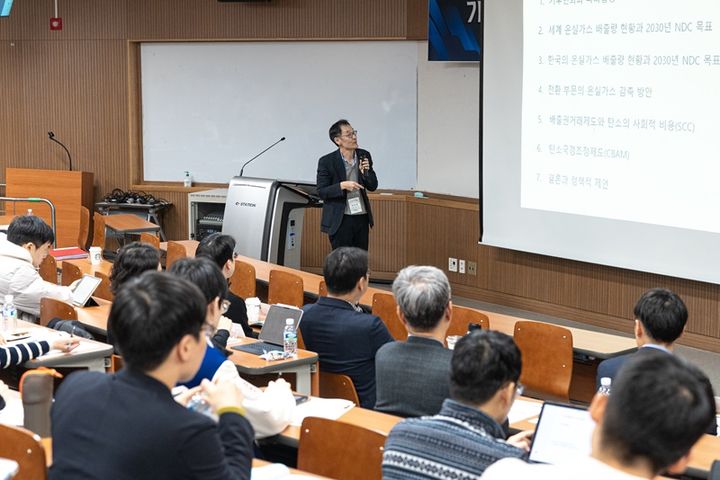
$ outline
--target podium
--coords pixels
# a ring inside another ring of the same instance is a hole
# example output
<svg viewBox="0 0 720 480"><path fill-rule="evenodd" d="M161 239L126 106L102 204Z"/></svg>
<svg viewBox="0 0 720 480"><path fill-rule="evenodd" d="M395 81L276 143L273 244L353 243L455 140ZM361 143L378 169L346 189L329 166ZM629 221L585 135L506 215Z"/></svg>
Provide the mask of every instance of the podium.
<svg viewBox="0 0 720 480"><path fill-rule="evenodd" d="M315 185L311 183L244 177L234 177L231 181L228 189L221 233L231 235L236 241L236 253L246 256L298 269L300 268L301 243L304 214L304 209L321 206Z"/></svg>
<svg viewBox="0 0 720 480"><path fill-rule="evenodd" d="M88 172L32 169L6 168L6 197L39 197L48 199L54 204L56 211L56 238L58 247L77 246L80 223L80 206L85 206L91 213L93 209L93 173ZM17 202L14 206L10 203L6 204L6 211L8 215L13 214L24 215L30 207L34 214L41 217L51 226L50 208L46 204Z"/></svg>

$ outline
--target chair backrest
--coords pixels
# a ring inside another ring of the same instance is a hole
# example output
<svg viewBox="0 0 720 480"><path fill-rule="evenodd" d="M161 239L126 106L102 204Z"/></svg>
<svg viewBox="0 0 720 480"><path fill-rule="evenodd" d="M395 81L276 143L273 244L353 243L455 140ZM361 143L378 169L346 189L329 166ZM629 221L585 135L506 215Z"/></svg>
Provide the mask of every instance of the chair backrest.
<svg viewBox="0 0 720 480"><path fill-rule="evenodd" d="M47 255L40 265L39 268L39 273L42 279L53 284L57 284L58 280L57 267L57 263L55 259L52 255Z"/></svg>
<svg viewBox="0 0 720 480"><path fill-rule="evenodd" d="M93 217L93 237L91 245L105 249L105 221L104 216L98 213L99 212L94 212Z"/></svg>
<svg viewBox="0 0 720 480"><path fill-rule="evenodd" d="M346 375L328 372L320 370L319 375L319 396L322 398L340 398L352 401L357 405L360 405L359 398L351 378Z"/></svg>
<svg viewBox="0 0 720 480"><path fill-rule="evenodd" d="M244 299L254 297L256 296L256 271L253 265L243 261L235 259L235 270L229 281L230 285L229 288L232 293Z"/></svg>
<svg viewBox="0 0 720 480"><path fill-rule="evenodd" d="M67 261L63 261L61 265L62 270L61 275L61 284L64 286L69 286L73 282L83 277L83 273L81 269L76 265Z"/></svg>
<svg viewBox="0 0 720 480"><path fill-rule="evenodd" d="M393 295L388 293L375 293L373 296L372 313L382 319L392 337L396 340L403 341L407 339L408 333L397 314L397 305Z"/></svg>
<svg viewBox="0 0 720 480"><path fill-rule="evenodd" d="M464 335L467 333L469 324L479 324L484 331L490 328L490 322L488 316L476 310L467 307L453 306L451 322L446 335Z"/></svg>
<svg viewBox="0 0 720 480"><path fill-rule="evenodd" d="M304 300L304 285L301 277L292 273L279 270L271 270L269 275L268 298L268 303L273 304L280 303L295 306L299 308L303 306Z"/></svg>
<svg viewBox="0 0 720 480"><path fill-rule="evenodd" d="M156 234L148 232L142 232L140 235L140 242L145 243L152 245L157 249L161 248L160 247L160 239Z"/></svg>
<svg viewBox="0 0 720 480"><path fill-rule="evenodd" d="M320 297L327 296L328 294L326 282L324 280L320 280L318 288L318 294Z"/></svg>
<svg viewBox="0 0 720 480"><path fill-rule="evenodd" d="M111 283L108 276L104 272L95 271L94 276L101 279L101 282L98 286L93 294L93 296L104 299L104 300L113 301L114 296L111 290Z"/></svg>
<svg viewBox="0 0 720 480"><path fill-rule="evenodd" d="M297 463L298 469L311 473L331 478L347 480L380 480L382 476L381 463L386 436L375 431L340 421L314 417L306 417L302 423L298 450Z"/></svg>
<svg viewBox="0 0 720 480"><path fill-rule="evenodd" d="M0 423L0 457L7 458L16 461L19 465L19 473L13 478L16 480L45 480L47 477L47 472L45 452L44 448L40 442L40 437L25 428L8 426Z"/></svg>
<svg viewBox="0 0 720 480"><path fill-rule="evenodd" d="M167 244L166 262L165 265L166 270L169 270L174 262L188 256L186 249L184 245L170 240Z"/></svg>
<svg viewBox="0 0 720 480"><path fill-rule="evenodd" d="M124 361L121 355L113 354L111 357L110 371L113 373L116 373L124 367Z"/></svg>
<svg viewBox="0 0 720 480"><path fill-rule="evenodd" d="M78 247L82 249L86 249L87 247L90 231L90 211L84 206L80 206L80 221L78 235Z"/></svg>
<svg viewBox="0 0 720 480"><path fill-rule="evenodd" d="M519 321L515 323L514 339L521 352L522 358L522 370L520 381L525 387L526 395L535 396L542 398L568 402L573 363L573 346L572 333L568 329L554 325L544 323L528 321Z"/></svg>
<svg viewBox="0 0 720 480"><path fill-rule="evenodd" d="M40 302L40 319L39 321L41 326L47 326L50 321L51 320L56 317L65 320L77 320L77 312L73 306L62 301L48 297L43 297Z"/></svg>
<svg viewBox="0 0 720 480"><path fill-rule="evenodd" d="M41 437L51 437L50 409L53 401L54 382L55 376L60 374L49 369L41 368L27 371L22 375L20 382L20 389L24 415L23 420L24 427L33 432Z"/></svg>

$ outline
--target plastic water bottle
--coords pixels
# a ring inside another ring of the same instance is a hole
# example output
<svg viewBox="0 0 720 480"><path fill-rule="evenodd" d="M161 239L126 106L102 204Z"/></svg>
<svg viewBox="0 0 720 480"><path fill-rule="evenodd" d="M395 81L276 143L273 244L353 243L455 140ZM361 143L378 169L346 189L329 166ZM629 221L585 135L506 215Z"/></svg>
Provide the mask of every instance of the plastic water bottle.
<svg viewBox="0 0 720 480"><path fill-rule="evenodd" d="M205 399L201 393L197 393L187 402L187 407L189 410L197 412L207 416L212 417L212 409L209 403Z"/></svg>
<svg viewBox="0 0 720 480"><path fill-rule="evenodd" d="M284 348L284 353L286 357L295 357L297 353L297 335L294 324L294 320L291 318L286 319L286 323L283 334Z"/></svg>
<svg viewBox="0 0 720 480"><path fill-rule="evenodd" d="M184 187L192 187L192 179L189 171L185 171L184 182L183 180Z"/></svg>
<svg viewBox="0 0 720 480"><path fill-rule="evenodd" d="M602 377L601 380L601 385L598 390L597 392L599 395L608 396L611 394L611 385L612 379L609 377Z"/></svg>
<svg viewBox="0 0 720 480"><path fill-rule="evenodd" d="M17 328L17 312L16 308L14 304L14 296L9 294L5 295L3 308L2 309L3 326L3 330L9 332L15 331Z"/></svg>

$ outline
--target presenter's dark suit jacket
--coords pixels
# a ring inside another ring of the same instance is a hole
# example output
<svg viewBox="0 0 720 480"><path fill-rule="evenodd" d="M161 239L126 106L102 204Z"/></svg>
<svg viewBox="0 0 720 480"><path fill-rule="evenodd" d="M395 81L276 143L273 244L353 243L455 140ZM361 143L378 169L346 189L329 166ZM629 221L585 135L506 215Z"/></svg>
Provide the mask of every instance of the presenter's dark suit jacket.
<svg viewBox="0 0 720 480"><path fill-rule="evenodd" d="M320 158L318 162L317 175L317 182L318 194L324 202L321 221L321 231L333 235L337 232L342 222L346 204L346 192L340 188L340 183L347 180L344 163L339 149ZM368 158L370 167L366 175L359 174L358 182L365 187L361 192L367 211L369 227L374 225L371 208L366 191L375 191L378 186L377 176L373 169L373 162L369 151L357 148L356 153L359 162L364 157Z"/></svg>
<svg viewBox="0 0 720 480"><path fill-rule="evenodd" d="M599 388L601 378L606 377L611 378L614 383L615 378L620 371L622 367L628 360L634 356L666 355L671 353L652 347L641 347L636 352L611 358L603 361L598 366L596 382L596 387ZM716 417L713 417L713 421L706 431L706 433L713 435L717 435L717 424Z"/></svg>
<svg viewBox="0 0 720 480"><path fill-rule="evenodd" d="M199 413L190 411L175 401L167 387L158 381L141 373L132 372L126 368L116 375L94 372L81 372L70 375L60 387L52 411L53 462L49 474L50 479L178 480L183 479L249 479L253 454L253 429L245 418L235 413L223 413L217 424L211 419Z"/></svg>
<svg viewBox="0 0 720 480"><path fill-rule="evenodd" d="M300 328L306 349L318 353L321 370L350 376L358 394L362 408L373 408L375 404L375 355L381 346L393 340L382 320L378 316L356 311L347 301L321 296L316 303L303 307L304 312L300 324Z"/></svg>
<svg viewBox="0 0 720 480"><path fill-rule="evenodd" d="M409 336L406 342L392 342L381 347L376 356L376 402L375 409L383 412L406 417L414 417L434 415L439 412L445 399L449 397L449 386L452 351L436 340L415 336Z"/></svg>

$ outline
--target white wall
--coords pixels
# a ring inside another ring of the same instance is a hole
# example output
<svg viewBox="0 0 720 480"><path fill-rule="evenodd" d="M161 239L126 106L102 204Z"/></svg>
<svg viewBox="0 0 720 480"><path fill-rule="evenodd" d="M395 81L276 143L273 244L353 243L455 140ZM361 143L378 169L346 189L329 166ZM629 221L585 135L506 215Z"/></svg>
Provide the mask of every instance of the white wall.
<svg viewBox="0 0 720 480"><path fill-rule="evenodd" d="M420 42L418 54L418 81L417 190L477 198L479 194L479 64L474 62L427 62L427 42Z"/></svg>

